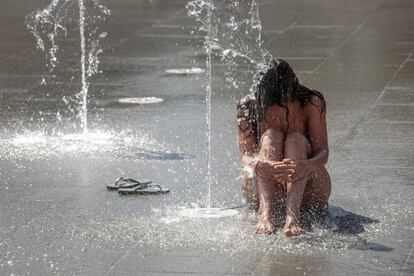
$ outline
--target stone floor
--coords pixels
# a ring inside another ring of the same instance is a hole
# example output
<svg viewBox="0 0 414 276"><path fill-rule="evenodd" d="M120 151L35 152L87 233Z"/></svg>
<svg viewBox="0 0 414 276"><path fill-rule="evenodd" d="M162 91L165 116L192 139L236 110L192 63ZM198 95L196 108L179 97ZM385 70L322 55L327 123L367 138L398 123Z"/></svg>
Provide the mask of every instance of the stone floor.
<svg viewBox="0 0 414 276"><path fill-rule="evenodd" d="M56 75L63 76L56 82L46 71L43 54L35 48L35 41L24 25L26 14L48 5L49 0L0 0L3 8L0 12L0 184L0 275L204 275L208 274L269 275L412 275L414 271L413 247L414 243L414 131L414 2L410 0L323 1L305 0L260 0L265 45L274 55L290 62L304 84L323 93L328 103L328 124L331 153L328 165L333 184L333 192L330 202L333 227L328 228L316 225L302 237L286 238L280 232L270 236L253 235L255 214L243 207L236 216L217 219L190 219L179 216L180 212L206 204L208 190L206 172L205 75L168 76L165 69L204 67L203 36L190 34L196 29L194 21L186 15L185 0L119 0L107 4L113 12L101 28L108 32L101 61L102 74L91 79L89 121L91 132L102 130L111 133L111 141L97 139L85 145L73 144L51 135L50 125L59 131L62 124L56 115L64 112L62 96L79 92L77 52L71 52L79 40L69 37L60 41L64 51ZM234 107L238 99L247 92L247 87L230 88L223 78L224 67L214 58L213 69L212 142L213 178L211 197L213 207L237 207L243 205L239 182L240 168L238 161ZM172 190L169 195L124 197L106 190L105 186L121 176L151 179ZM127 106L117 103L120 97L155 96L164 98L166 103L150 106ZM236 73L250 78L253 72L247 66L239 66ZM40 84L43 77L49 83L46 87Z"/></svg>

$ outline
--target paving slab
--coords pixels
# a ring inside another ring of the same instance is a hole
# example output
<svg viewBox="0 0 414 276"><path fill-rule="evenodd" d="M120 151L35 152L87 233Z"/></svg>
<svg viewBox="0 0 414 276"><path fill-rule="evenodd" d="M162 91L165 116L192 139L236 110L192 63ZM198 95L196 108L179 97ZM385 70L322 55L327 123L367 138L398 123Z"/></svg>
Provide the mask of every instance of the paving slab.
<svg viewBox="0 0 414 276"><path fill-rule="evenodd" d="M216 53L212 60L211 182L208 186L205 90L207 75L168 75L165 70L198 67L204 69L206 56L203 50L203 35L185 9L186 0L123 0L105 3L113 11L100 28L109 34L104 41L100 66L102 73L90 79L88 122L92 137L84 143L69 135L79 131L79 119L65 106L63 98L80 92L79 41L74 28L62 42L61 63L53 74L48 73L42 53L35 48L34 39L25 29L25 16L31 11L46 7L48 0L3 0L4 9L0 10L0 209L0 275L412 275L414 271L413 235L414 195L413 153L414 87L414 6L411 0L325 1L259 0L265 45L274 56L286 59L306 85L323 93L328 103L327 116L330 146L329 170L333 187L330 203L330 216L325 220L308 225L306 235L289 239L280 232L283 221L277 221L277 234L268 236L253 234L257 215L246 207L241 191L235 110L236 102L249 91L255 67L241 59L229 67ZM105 188L120 176L151 180L172 190L168 195L144 196L122 196ZM202 219L185 215L208 204L209 194L212 207L236 210L236 215L214 219ZM161 97L165 102L155 105L124 105L118 100L126 97Z"/></svg>

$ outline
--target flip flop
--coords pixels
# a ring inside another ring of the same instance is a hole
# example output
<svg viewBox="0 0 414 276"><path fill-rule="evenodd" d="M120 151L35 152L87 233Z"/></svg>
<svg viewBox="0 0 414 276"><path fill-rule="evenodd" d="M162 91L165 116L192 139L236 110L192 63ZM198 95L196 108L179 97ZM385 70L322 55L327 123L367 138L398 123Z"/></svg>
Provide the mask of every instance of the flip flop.
<svg viewBox="0 0 414 276"><path fill-rule="evenodd" d="M145 184L138 186L129 188L125 188L123 187L118 189L118 193L121 195L136 195L165 194L170 192L170 190L165 188L162 188L160 185L148 183L149 184Z"/></svg>
<svg viewBox="0 0 414 276"><path fill-rule="evenodd" d="M120 188L133 188L142 185L146 185L152 183L151 181L143 181L141 182L130 178L126 178L120 177L122 178L117 179L115 183L111 185L107 185L107 190L117 190Z"/></svg>

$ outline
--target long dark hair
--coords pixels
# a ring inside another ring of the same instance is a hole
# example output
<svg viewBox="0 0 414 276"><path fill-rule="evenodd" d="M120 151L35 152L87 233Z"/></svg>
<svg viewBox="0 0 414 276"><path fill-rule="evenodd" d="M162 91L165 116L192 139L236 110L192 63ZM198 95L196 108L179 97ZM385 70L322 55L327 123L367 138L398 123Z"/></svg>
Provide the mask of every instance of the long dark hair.
<svg viewBox="0 0 414 276"><path fill-rule="evenodd" d="M257 121L256 108L257 104L256 103L255 96L252 94L248 94L239 101L237 105L237 118L239 130L242 132L249 130L252 132L256 140L256 143L258 143L258 134ZM242 128L242 121L244 121L248 122L248 127L246 128Z"/></svg>
<svg viewBox="0 0 414 276"><path fill-rule="evenodd" d="M289 113L287 106L289 102L298 101L302 107L311 102L311 98L315 96L319 97L323 104L323 112L325 111L326 105L323 95L320 92L312 90L300 84L291 66L285 61L281 59L271 60L265 71L260 73L260 81L255 92L257 121L260 122L264 122L266 118L266 113L268 108L273 105L277 105L286 108L287 111L286 120L288 122L287 118Z"/></svg>

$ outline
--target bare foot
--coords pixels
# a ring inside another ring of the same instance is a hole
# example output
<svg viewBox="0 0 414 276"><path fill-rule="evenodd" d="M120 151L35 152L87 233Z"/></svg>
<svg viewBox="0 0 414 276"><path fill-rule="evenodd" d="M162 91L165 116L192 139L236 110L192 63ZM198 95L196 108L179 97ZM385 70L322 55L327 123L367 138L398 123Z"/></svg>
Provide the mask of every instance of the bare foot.
<svg viewBox="0 0 414 276"><path fill-rule="evenodd" d="M275 229L272 222L271 223L271 218L270 214L261 214L260 216L259 214L258 222L255 228L256 233L263 234L272 234L275 230Z"/></svg>
<svg viewBox="0 0 414 276"><path fill-rule="evenodd" d="M305 232L301 226L300 228L300 226L296 219L290 216L286 216L286 222L283 231L286 236L298 236L304 233Z"/></svg>

